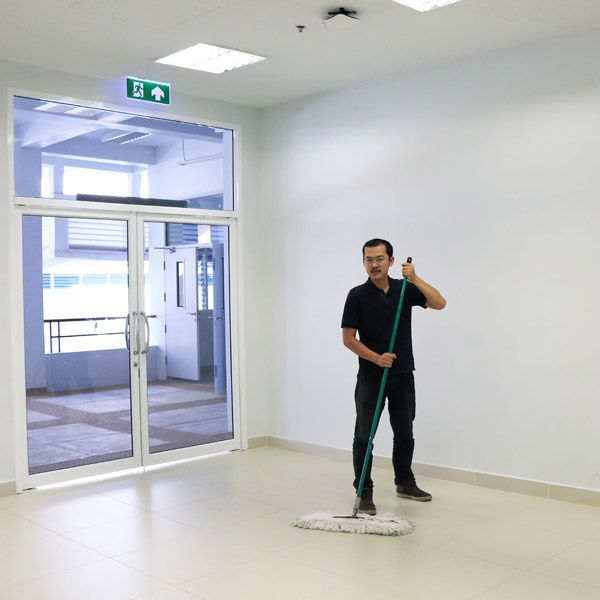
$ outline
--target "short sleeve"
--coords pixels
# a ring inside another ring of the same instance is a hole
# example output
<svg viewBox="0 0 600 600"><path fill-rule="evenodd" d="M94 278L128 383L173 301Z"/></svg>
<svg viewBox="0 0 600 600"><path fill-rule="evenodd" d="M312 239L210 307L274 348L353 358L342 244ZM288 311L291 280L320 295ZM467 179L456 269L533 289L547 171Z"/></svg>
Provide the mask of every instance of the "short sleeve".
<svg viewBox="0 0 600 600"><path fill-rule="evenodd" d="M360 329L360 302L358 297L354 290L351 290L348 295L345 304L342 317L341 327L345 328Z"/></svg>
<svg viewBox="0 0 600 600"><path fill-rule="evenodd" d="M409 304L412 306L420 306L426 309L426 303L427 301L425 296L412 282L408 282L407 291L409 295Z"/></svg>

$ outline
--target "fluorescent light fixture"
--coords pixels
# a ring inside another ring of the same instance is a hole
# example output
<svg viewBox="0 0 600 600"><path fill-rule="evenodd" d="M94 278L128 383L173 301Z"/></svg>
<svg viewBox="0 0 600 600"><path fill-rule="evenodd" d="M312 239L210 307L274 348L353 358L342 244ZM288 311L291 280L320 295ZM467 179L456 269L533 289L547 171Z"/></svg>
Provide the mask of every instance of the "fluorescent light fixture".
<svg viewBox="0 0 600 600"><path fill-rule="evenodd" d="M64 113L73 107L70 105L52 102L45 102L35 107L34 106L34 110L43 112L54 113Z"/></svg>
<svg viewBox="0 0 600 600"><path fill-rule="evenodd" d="M137 140L142 139L151 135L151 133L145 132L132 132L114 131L104 135L100 140L105 143L109 143L121 145L125 144L130 143Z"/></svg>
<svg viewBox="0 0 600 600"><path fill-rule="evenodd" d="M265 60L265 57L249 54L242 52L225 48L200 43L196 45L157 60L155 61L158 63L219 74L244 66Z"/></svg>
<svg viewBox="0 0 600 600"><path fill-rule="evenodd" d="M425 12L453 4L461 0L393 0L396 2L420 12Z"/></svg>
<svg viewBox="0 0 600 600"><path fill-rule="evenodd" d="M102 111L95 109L87 107L79 106L74 106L65 111L65 114L78 116L85 118L94 118L102 113Z"/></svg>

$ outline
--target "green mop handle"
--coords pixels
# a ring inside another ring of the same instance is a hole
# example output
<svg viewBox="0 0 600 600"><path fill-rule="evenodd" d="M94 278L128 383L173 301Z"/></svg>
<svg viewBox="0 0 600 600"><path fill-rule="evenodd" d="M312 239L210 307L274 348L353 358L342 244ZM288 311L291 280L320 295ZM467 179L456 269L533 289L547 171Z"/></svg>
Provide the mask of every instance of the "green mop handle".
<svg viewBox="0 0 600 600"><path fill-rule="evenodd" d="M382 407L385 390L389 372L389 366L384 369L374 416L372 424L366 452L364 460L355 503L352 516L356 516L364 487L369 459L372 450L374 437L377 429L378 422ZM407 279L404 278L390 341L388 353L393 353L398 327L407 283ZM407 262L412 263L412 257L407 257Z"/></svg>

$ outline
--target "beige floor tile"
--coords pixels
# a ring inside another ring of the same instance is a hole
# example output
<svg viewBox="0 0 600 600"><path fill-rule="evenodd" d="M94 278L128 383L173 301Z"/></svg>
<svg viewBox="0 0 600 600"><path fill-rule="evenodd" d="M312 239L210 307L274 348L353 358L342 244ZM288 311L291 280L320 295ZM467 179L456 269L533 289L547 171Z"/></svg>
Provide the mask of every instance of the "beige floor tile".
<svg viewBox="0 0 600 600"><path fill-rule="evenodd" d="M113 491L137 485L142 486L152 483L160 483L179 480L178 475L173 472L169 467L165 468L132 474L128 474L112 478L102 479L98 481L86 482L72 488L73 490L82 491L87 495L92 494L108 494Z"/></svg>
<svg viewBox="0 0 600 600"><path fill-rule="evenodd" d="M42 540L38 540L16 544L8 548L0 549L0 595L4 594L4 587L11 584L25 582L32 577L36 577L95 562L104 559L104 556L55 534L51 537L46 537Z"/></svg>
<svg viewBox="0 0 600 600"><path fill-rule="evenodd" d="M600 596L599 589L535 574L526 573L477 597L477 600L574 600L598 600Z"/></svg>
<svg viewBox="0 0 600 600"><path fill-rule="evenodd" d="M257 548L269 552L278 552L288 548L306 544L329 535L325 532L300 529L290 525L299 515L289 511L280 511L247 520L240 523L236 523L222 529L222 536L229 541Z"/></svg>
<svg viewBox="0 0 600 600"><path fill-rule="evenodd" d="M124 600L135 598L143 594L167 587L165 583L109 559L99 562L58 572L53 574L39 577L17 585L12 586L3 592L8 600Z"/></svg>
<svg viewBox="0 0 600 600"><path fill-rule="evenodd" d="M536 505L514 515L512 520L516 524L521 524L531 527L583 537L587 537L591 535L600 534L600 507L595 507L575 504L554 500L538 500Z"/></svg>
<svg viewBox="0 0 600 600"><path fill-rule="evenodd" d="M54 502L48 507L37 506L27 511L24 516L30 521L56 532L67 532L95 525L144 514L142 510L127 504L99 495L77 496L67 497L58 502Z"/></svg>
<svg viewBox="0 0 600 600"><path fill-rule="evenodd" d="M143 514L65 533L63 535L72 540L107 556L114 556L138 550L148 546L192 536L197 532L191 526L182 524L160 517L155 514Z"/></svg>
<svg viewBox="0 0 600 600"><path fill-rule="evenodd" d="M168 587L157 592L137 597L135 600L202 600L202 596L193 594L174 587Z"/></svg>
<svg viewBox="0 0 600 600"><path fill-rule="evenodd" d="M276 512L280 509L276 507L231 495L224 495L218 500L214 498L202 500L158 511L154 514L182 523L191 525L207 531L219 532L229 526L246 520Z"/></svg>
<svg viewBox="0 0 600 600"><path fill-rule="evenodd" d="M269 555L241 566L221 569L211 574L183 584L179 586L193 593L201 594L207 600L230 600L240 598L247 600L294 600L304 598L326 587L330 587L344 582L343 578L321 570L306 566L273 555Z"/></svg>
<svg viewBox="0 0 600 600"><path fill-rule="evenodd" d="M57 489L32 490L16 495L0 498L0 508L14 514L25 517L34 512L48 509L54 506L60 506L67 501L71 501L77 498L85 498L90 495L84 490L79 490L75 488L55 488Z"/></svg>
<svg viewBox="0 0 600 600"><path fill-rule="evenodd" d="M349 534L329 532L327 536L322 537L315 541L289 549L278 554L286 559L317 568L345 577L358 576L402 560L406 557L414 555L423 550L418 545L405 543L405 537L397 537L362 534Z"/></svg>
<svg viewBox="0 0 600 600"><path fill-rule="evenodd" d="M30 522L23 518L4 511L0 516L0 554L4 548L8 548L19 543L50 538L55 534L40 526Z"/></svg>
<svg viewBox="0 0 600 600"><path fill-rule="evenodd" d="M326 587L315 593L305 597L305 600L399 600L401 596L379 589L377 589L370 585L348 580L340 584L337 584L332 587Z"/></svg>
<svg viewBox="0 0 600 600"><path fill-rule="evenodd" d="M209 490L197 484L180 480L155 481L142 480L138 482L124 484L118 488L103 492L104 496L147 510L158 510L184 504L213 495Z"/></svg>
<svg viewBox="0 0 600 600"><path fill-rule="evenodd" d="M468 600L511 579L520 573L518 570L456 554L423 547L420 552L407 556L384 567L377 569L357 578L360 582L381 588L391 593L402 593L404 597L416 600Z"/></svg>
<svg viewBox="0 0 600 600"><path fill-rule="evenodd" d="M532 570L536 573L586 585L598 587L598 595L600 599L600 542L583 540L572 547L558 554L542 563Z"/></svg>
<svg viewBox="0 0 600 600"><path fill-rule="evenodd" d="M149 546L141 550L117 556L117 560L138 570L174 585L205 575L225 566L235 566L262 557L265 553L255 548L229 542L216 535L204 532L200 532L198 536Z"/></svg>
<svg viewBox="0 0 600 600"><path fill-rule="evenodd" d="M540 498L465 484L423 478L419 478L419 484L434 496L432 503L438 508L463 514L481 516L491 518L497 521L513 519L515 514L533 509L546 501ZM410 501L402 499L403 504Z"/></svg>
<svg viewBox="0 0 600 600"><path fill-rule="evenodd" d="M190 477L188 480L225 494L231 494L252 500L271 504L281 509L298 508L315 490L309 483L288 474L277 475L271 472L254 468L241 471L233 470L216 472L209 475L205 473L198 477Z"/></svg>
<svg viewBox="0 0 600 600"><path fill-rule="evenodd" d="M406 506L403 512L404 516L415 524L415 531L405 538L409 542L430 547L434 547L462 535L470 533L477 535L489 522L489 518L480 516L462 514L438 509L429 505L425 508L416 502L411 506Z"/></svg>
<svg viewBox="0 0 600 600"><path fill-rule="evenodd" d="M441 543L438 548L444 550L520 569L528 569L543 561L576 544L579 538L562 534L505 524L497 525L490 523L477 530L472 529L446 542Z"/></svg>

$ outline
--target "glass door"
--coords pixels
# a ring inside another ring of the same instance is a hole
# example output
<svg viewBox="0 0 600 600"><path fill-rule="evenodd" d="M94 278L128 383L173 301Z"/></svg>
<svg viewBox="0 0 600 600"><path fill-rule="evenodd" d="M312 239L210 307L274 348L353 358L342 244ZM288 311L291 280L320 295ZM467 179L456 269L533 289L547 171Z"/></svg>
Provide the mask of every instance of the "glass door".
<svg viewBox="0 0 600 600"><path fill-rule="evenodd" d="M23 269L27 452L27 475L41 482L54 480L58 471L69 471L83 476L138 465L140 453L134 439L139 436L139 413L135 399L138 390L132 387L130 347L133 334L131 317L130 266L128 247L129 219L104 219L58 216L23 215Z"/></svg>
<svg viewBox="0 0 600 600"><path fill-rule="evenodd" d="M30 487L239 448L232 388L230 285L230 225L146 215L110 213L68 212L49 211L22 215L26 433L26 487Z"/></svg>
<svg viewBox="0 0 600 600"><path fill-rule="evenodd" d="M142 348L141 379L145 460L149 464L198 455L205 452L200 447L210 445L210 451L235 447L232 386L230 319L229 227L225 225L212 225L186 220L151 220L140 216L138 231L144 230L143 281L140 285L140 304Z"/></svg>

